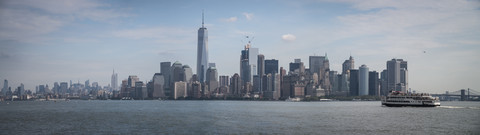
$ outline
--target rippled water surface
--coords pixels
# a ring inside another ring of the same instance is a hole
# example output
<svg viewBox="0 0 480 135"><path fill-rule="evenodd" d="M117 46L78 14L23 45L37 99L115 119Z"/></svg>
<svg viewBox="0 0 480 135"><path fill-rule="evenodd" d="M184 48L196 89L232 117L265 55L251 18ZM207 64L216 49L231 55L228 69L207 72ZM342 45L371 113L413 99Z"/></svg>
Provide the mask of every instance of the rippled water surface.
<svg viewBox="0 0 480 135"><path fill-rule="evenodd" d="M372 102L272 102L242 101L91 101L74 100L70 101L40 101L0 102L0 134L480 134L480 102L443 102L441 107L424 108L408 107L382 107L378 101Z"/></svg>

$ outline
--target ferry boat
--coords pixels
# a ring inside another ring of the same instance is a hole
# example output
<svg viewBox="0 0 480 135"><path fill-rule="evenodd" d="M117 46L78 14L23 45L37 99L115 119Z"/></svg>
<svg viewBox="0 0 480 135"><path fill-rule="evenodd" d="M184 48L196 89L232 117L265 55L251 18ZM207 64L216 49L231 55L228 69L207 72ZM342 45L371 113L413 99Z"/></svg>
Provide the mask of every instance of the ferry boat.
<svg viewBox="0 0 480 135"><path fill-rule="evenodd" d="M421 93L409 94L398 91L392 91L388 96L384 97L382 97L382 105L384 105L390 107L412 106L425 107L431 107L440 106L439 98L437 97L432 97L430 94L426 93Z"/></svg>

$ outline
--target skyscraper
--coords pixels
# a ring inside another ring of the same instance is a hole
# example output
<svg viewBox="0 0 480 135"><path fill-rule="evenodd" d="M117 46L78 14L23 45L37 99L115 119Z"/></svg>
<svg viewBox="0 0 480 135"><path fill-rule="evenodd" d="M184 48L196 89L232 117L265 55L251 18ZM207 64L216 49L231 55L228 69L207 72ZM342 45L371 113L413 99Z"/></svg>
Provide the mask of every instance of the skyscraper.
<svg viewBox="0 0 480 135"><path fill-rule="evenodd" d="M358 78L359 84L359 95L361 96L365 95L369 95L369 82L368 84L369 78L369 70L368 72L369 68L365 65L361 65L363 66L359 67L359 80Z"/></svg>
<svg viewBox="0 0 480 135"><path fill-rule="evenodd" d="M265 74L270 74L279 73L278 71L279 67L278 64L278 60L272 59L270 60L265 60Z"/></svg>
<svg viewBox="0 0 480 135"><path fill-rule="evenodd" d="M117 89L118 91L118 74L114 72L114 71L113 69L113 73L111 77L111 86L112 90L116 91ZM85 87L87 87L86 85Z"/></svg>
<svg viewBox="0 0 480 135"><path fill-rule="evenodd" d="M4 81L4 85L2 89L2 94L5 95L6 95L8 88L8 81L6 78Z"/></svg>
<svg viewBox="0 0 480 135"><path fill-rule="evenodd" d="M213 92L217 87L218 89L218 82L217 80L218 76L217 69L214 67L209 67L207 71L206 78L206 83L208 86L209 92Z"/></svg>
<svg viewBox="0 0 480 135"><path fill-rule="evenodd" d="M351 55L347 61L346 59L342 65L342 74L346 74L348 73L347 71L354 68L354 60L352 56Z"/></svg>
<svg viewBox="0 0 480 135"><path fill-rule="evenodd" d="M198 31L198 36L197 55L197 69L196 73L199 78L199 80L202 84L204 82L206 77L205 78L206 71L208 68L208 32L206 27L204 27L204 15L202 11L202 26Z"/></svg>
<svg viewBox="0 0 480 135"><path fill-rule="evenodd" d="M408 82L407 75L407 61L403 61L403 59L393 59L389 61L387 61L387 80L386 78L387 84L387 90L389 91L394 90L399 91L406 92L407 86L407 80ZM398 88L403 88L401 87L397 87L397 85L404 86L404 89L395 89ZM403 75L403 79L402 77Z"/></svg>
<svg viewBox="0 0 480 135"><path fill-rule="evenodd" d="M161 62L160 64L161 70L160 74L161 73L164 76L165 84L163 84L163 87L166 89L170 88L171 78L171 62Z"/></svg>
<svg viewBox="0 0 480 135"><path fill-rule="evenodd" d="M351 69L350 71L349 88L350 92L349 96L358 96L359 94L359 70L355 69Z"/></svg>
<svg viewBox="0 0 480 135"><path fill-rule="evenodd" d="M164 89L163 84L164 86L165 82L164 76L160 73L155 73L152 80L153 82L153 90L152 97L155 98L161 98L165 97Z"/></svg>
<svg viewBox="0 0 480 135"><path fill-rule="evenodd" d="M374 71L370 71L369 74L369 82L368 80L369 86L369 90L368 95L379 95L379 76L378 72Z"/></svg>
<svg viewBox="0 0 480 135"><path fill-rule="evenodd" d="M309 56L309 65L310 73L315 73L320 74L320 71L323 66L325 58L327 57L323 56Z"/></svg>

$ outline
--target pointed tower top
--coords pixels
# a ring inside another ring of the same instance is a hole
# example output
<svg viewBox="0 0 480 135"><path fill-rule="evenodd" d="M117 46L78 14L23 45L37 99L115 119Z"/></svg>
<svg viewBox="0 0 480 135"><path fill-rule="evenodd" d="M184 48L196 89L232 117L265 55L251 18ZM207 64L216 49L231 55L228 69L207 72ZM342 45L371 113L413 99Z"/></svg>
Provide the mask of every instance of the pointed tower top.
<svg viewBox="0 0 480 135"><path fill-rule="evenodd" d="M326 51L325 54L325 59L328 60L328 57Z"/></svg>

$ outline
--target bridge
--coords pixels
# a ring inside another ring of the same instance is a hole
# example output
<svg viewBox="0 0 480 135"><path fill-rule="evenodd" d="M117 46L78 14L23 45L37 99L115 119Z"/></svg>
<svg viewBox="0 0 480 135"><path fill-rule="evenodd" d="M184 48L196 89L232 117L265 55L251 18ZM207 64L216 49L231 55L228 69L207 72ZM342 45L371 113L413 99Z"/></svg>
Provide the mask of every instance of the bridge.
<svg viewBox="0 0 480 135"><path fill-rule="evenodd" d="M430 94L434 97L438 97L441 99L439 100L450 101L456 100L459 101L465 101L480 100L480 92L476 91L477 90L470 89L468 88L467 90L463 89L452 92L446 91L445 94Z"/></svg>

